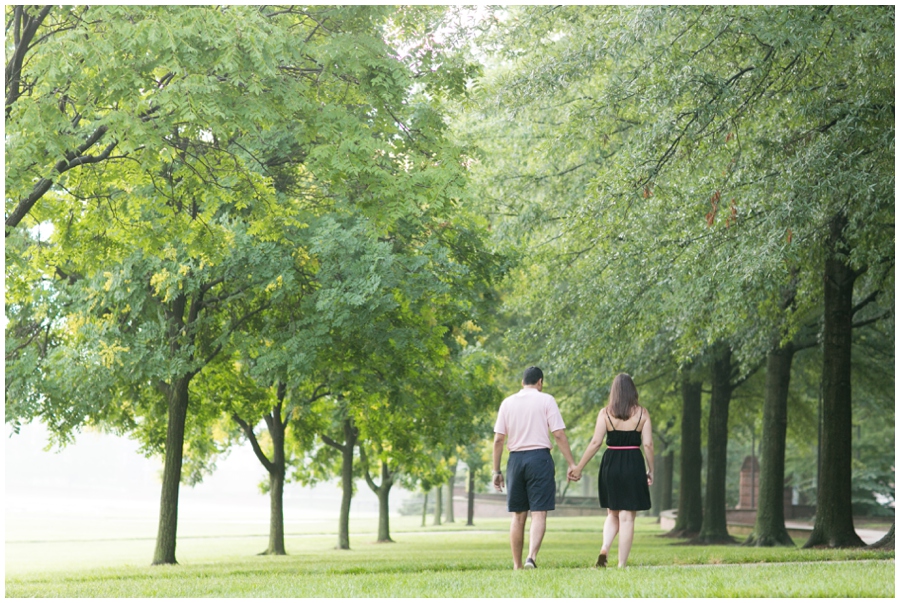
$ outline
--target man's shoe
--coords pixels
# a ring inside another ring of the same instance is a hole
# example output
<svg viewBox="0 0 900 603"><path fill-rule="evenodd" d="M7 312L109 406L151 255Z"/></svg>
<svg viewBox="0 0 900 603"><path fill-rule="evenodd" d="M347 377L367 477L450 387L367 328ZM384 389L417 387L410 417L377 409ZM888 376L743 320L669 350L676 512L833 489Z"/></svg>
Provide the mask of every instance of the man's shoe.
<svg viewBox="0 0 900 603"><path fill-rule="evenodd" d="M525 569L536 569L536 565L535 561L531 558L530 557L526 559L524 566Z"/></svg>
<svg viewBox="0 0 900 603"><path fill-rule="evenodd" d="M598 558L595 567L598 568L605 568L607 565L607 555L602 553L598 556Z"/></svg>

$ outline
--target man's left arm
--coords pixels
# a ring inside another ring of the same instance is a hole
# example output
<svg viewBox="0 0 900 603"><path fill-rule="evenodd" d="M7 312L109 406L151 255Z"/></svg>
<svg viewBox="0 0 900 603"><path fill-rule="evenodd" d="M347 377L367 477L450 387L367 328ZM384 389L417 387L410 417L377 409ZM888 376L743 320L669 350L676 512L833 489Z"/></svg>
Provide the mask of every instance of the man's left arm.
<svg viewBox="0 0 900 603"><path fill-rule="evenodd" d="M554 398L550 395L546 410L549 428L555 440L568 464L568 471L573 470L576 466L565 431L565 424L563 420L557 404Z"/></svg>
<svg viewBox="0 0 900 603"><path fill-rule="evenodd" d="M551 432L555 440L568 464L568 469L573 470L576 466L564 428Z"/></svg>

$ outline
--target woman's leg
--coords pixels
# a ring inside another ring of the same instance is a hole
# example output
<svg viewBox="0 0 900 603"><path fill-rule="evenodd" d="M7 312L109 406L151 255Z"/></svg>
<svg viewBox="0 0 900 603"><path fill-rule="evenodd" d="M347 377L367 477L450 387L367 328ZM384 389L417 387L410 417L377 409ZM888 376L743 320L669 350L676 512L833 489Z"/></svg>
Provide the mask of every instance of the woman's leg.
<svg viewBox="0 0 900 603"><path fill-rule="evenodd" d="M624 510L619 512L619 522L620 534L618 552L618 563L620 568L626 567L627 560L629 555L633 540L634 532L634 522L637 511L630 511Z"/></svg>
<svg viewBox="0 0 900 603"><path fill-rule="evenodd" d="M608 555L609 550L614 539L619 529L619 511L613 510L607 510L607 517L604 524L603 535L603 544L601 550L601 554Z"/></svg>

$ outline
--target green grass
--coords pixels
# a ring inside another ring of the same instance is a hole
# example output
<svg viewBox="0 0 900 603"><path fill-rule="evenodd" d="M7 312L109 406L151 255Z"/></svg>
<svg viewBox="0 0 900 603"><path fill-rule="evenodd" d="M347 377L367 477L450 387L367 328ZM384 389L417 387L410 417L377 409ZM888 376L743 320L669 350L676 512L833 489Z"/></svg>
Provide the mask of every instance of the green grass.
<svg viewBox="0 0 900 603"><path fill-rule="evenodd" d="M352 551L334 551L335 537L330 534L300 533L287 537L287 557L261 557L253 554L265 547L265 536L181 539L178 546L179 566L149 567L152 539L105 542L133 552L131 557L120 555L117 562L90 566L98 543L84 542L67 544L82 549L77 563L42 565L33 562L12 572L11 556L26 543L7 543L6 597L253 597L595 597L599 596L686 597L772 596L787 597L894 597L894 554L862 550L805 550L794 548L759 549L736 546L686 546L658 536L660 530L650 519L640 519L628 570L592 570L601 535L601 518L551 518L535 572L512 572L508 540L508 520L479 520L475 528L466 528L462 523L419 529L417 519L403 517L393 523L394 544L374 544L374 532L351 533ZM52 543L31 543L35 546L57 549ZM133 561L138 552L146 558L142 563Z"/></svg>

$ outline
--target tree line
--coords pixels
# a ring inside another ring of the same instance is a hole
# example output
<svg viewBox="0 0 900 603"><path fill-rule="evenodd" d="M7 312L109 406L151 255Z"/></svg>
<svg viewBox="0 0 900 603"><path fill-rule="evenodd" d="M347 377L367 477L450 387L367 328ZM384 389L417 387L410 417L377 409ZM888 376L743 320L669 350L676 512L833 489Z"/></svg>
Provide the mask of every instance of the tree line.
<svg viewBox="0 0 900 603"><path fill-rule="evenodd" d="M867 417L892 444L893 380L894 7L527 7L467 12L455 7L11 7L6 8L6 419L14 428L36 418L64 445L87 425L135 438L164 464L154 564L175 563L179 485L199 482L229 446L247 440L261 464L272 506L268 554L285 554L282 491L289 479L308 484L338 476L343 490L337 546L349 548L349 509L355 483L363 482L380 498L379 540L389 540L389 493L395 484L427 492L453 479L459 459L476 471L483 465L494 413L517 365L542 363L570 425L590 424L615 371L631 371L654 416L670 472L679 454L677 534L702 543L730 541L725 520L727 451L737 420L762 415L759 509L752 545L790 544L781 508L792 433L818 442L815 527L807 546L854 546L852 477L865 476L867 489L893 495L893 468L884 468L885 441L864 447L853 417ZM763 398L761 409L741 398Z"/></svg>
<svg viewBox="0 0 900 603"><path fill-rule="evenodd" d="M248 440L265 473L271 504L269 554L285 554L282 493L287 479L307 483L339 476L343 492L337 546L349 548L349 503L356 479L362 479L380 498L379 540L390 540L388 494L395 483L426 487L448 481L448 462L484 436L486 412L497 403L496 357L481 345L497 300L493 284L505 271L509 259L485 247L487 222L470 208L465 150L447 138L443 102L460 91L472 68L428 41L443 11L425 7L221 7L7 6L6 197L6 420L15 428L36 418L46 424L58 444L68 443L87 425L136 438L144 453L164 458L154 565L175 563L179 487L215 470L215 458L233 443Z"/></svg>
<svg viewBox="0 0 900 603"><path fill-rule="evenodd" d="M483 191L501 241L523 248L523 262L508 278L511 345L520 358L542 358L550 377L567 388L569 408L590 423L618 370L634 374L652 409L663 398L656 436L680 452L677 534L699 543L731 542L726 523L726 468L729 437L735 428L731 401L753 381L762 403L761 466L757 520L748 543L763 546L793 543L784 526L786 437L796 359L817 357L820 406L814 528L805 546L859 546L852 519L853 474L864 475L854 451L854 411L872 422L883 470L870 486L893 497L893 429L877 427L893 420L894 164L894 7L653 7L533 7L498 10L478 49L486 72L478 87L481 100L458 109L458 137L482 146L482 161L472 175ZM804 404L795 404L791 421L801 423Z"/></svg>

